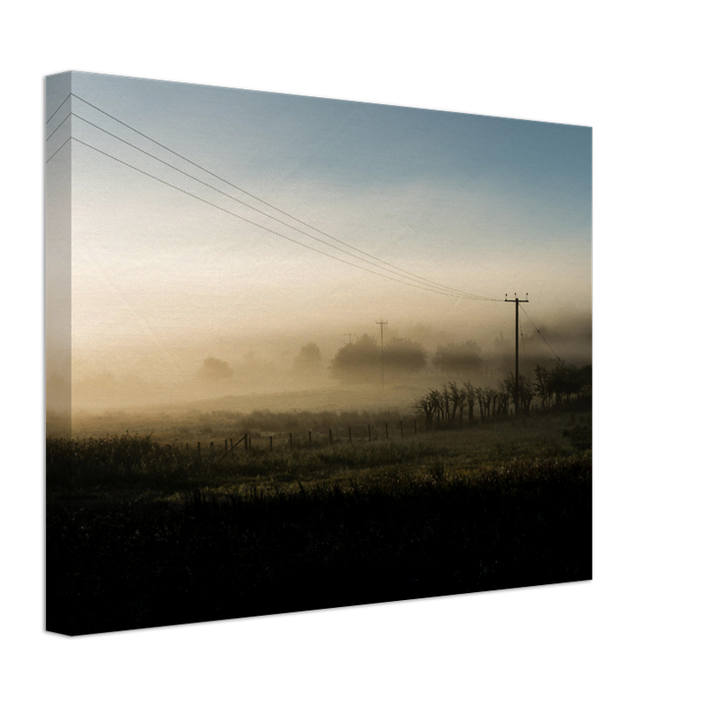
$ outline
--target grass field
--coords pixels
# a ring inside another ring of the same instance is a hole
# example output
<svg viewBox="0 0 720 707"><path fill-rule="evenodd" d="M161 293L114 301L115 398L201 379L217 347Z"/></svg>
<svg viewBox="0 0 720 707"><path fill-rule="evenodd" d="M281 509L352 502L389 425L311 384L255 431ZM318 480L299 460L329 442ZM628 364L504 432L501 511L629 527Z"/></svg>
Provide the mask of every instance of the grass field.
<svg viewBox="0 0 720 707"><path fill-rule="evenodd" d="M225 454L220 440L242 422L234 417L224 429L221 415L205 434L200 455L195 446L208 421L185 419L185 439L171 418L158 438L144 434L47 440L47 629L72 635L414 598L591 578L592 559L591 414L556 413L433 432L384 437L384 413L361 420L380 432L370 441L359 431L353 442L335 437L333 445L318 432L311 447L276 442L271 452L266 444ZM268 414L241 421L260 436L290 420ZM320 431L334 420L296 416L303 431L314 422ZM207 446L216 434L214 455ZM335 420L341 430L349 419Z"/></svg>

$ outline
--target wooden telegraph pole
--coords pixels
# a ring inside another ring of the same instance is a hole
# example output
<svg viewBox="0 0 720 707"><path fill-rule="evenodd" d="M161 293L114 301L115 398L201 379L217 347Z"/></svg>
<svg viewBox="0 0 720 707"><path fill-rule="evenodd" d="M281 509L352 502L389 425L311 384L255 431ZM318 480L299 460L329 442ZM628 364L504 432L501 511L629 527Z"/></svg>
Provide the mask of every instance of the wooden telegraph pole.
<svg viewBox="0 0 720 707"><path fill-rule="evenodd" d="M381 329L381 385L384 390L384 356L383 333L383 326L388 324L388 322L380 320L381 321L376 321L376 324L379 324Z"/></svg>
<svg viewBox="0 0 720 707"><path fill-rule="evenodd" d="M506 296L505 302L514 302L516 306L515 333L515 370L514 393L515 414L518 415L519 406L518 404L519 392L518 388L519 380L519 303L526 303L530 300L519 300L516 292L514 299L507 299L507 293ZM526 292L526 297L529 295Z"/></svg>

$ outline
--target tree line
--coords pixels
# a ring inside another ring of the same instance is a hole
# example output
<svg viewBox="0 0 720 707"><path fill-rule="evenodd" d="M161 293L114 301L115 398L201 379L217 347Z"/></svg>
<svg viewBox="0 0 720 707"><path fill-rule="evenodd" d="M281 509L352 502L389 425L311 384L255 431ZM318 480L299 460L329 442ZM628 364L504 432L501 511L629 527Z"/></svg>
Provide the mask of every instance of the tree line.
<svg viewBox="0 0 720 707"><path fill-rule="evenodd" d="M381 347L374 336L364 334L355 340L344 345L336 352L328 367L330 377L346 383L363 383L379 382L381 370L389 377L410 375L420 373L430 365L441 373L469 380L479 375L482 369L481 349L477 342L470 340L439 345L432 357L421 343L405 338L393 338ZM525 412L534 403L546 408L550 400L561 403L590 384L590 366L578 367L558 359L553 368L536 365L534 381L520 374L518 381L518 409ZM475 388L469 384L446 384L447 392L434 391L443 398L448 397L457 414L466 408L471 415L477 402L478 411L487 410L490 416L501 414L508 409L507 393L514 406L514 375L508 374L497 390L485 387L480 399ZM322 369L322 361L319 347L314 343L309 343L301 348L293 363L293 372L308 375L317 375ZM213 357L207 357L198 373L199 377L208 380L228 379L234 375L228 363ZM444 402L441 413L439 405L433 405L434 417L453 414L447 412L449 405Z"/></svg>
<svg viewBox="0 0 720 707"><path fill-rule="evenodd" d="M331 377L347 382L359 382L376 380L382 367L387 374L411 374L420 372L427 367L429 360L435 368L445 373L457 375L471 375L480 371L481 366L480 347L476 342L468 341L438 346L435 354L431 358L421 343L404 338L393 338L381 348L375 337L365 334L338 350L329 366Z"/></svg>
<svg viewBox="0 0 720 707"><path fill-rule="evenodd" d="M520 374L517 381L517 405L515 401L515 374L509 373L497 387L473 385L470 381L461 383L449 382L437 389L433 389L414 402L413 409L425 418L427 428L445 424L462 423L465 417L470 425L478 420L482 422L509 415L512 410L517 414L527 414L534 408L544 410L574 400L592 397L592 365L578 367L558 358L551 370L539 365L535 366L535 380Z"/></svg>

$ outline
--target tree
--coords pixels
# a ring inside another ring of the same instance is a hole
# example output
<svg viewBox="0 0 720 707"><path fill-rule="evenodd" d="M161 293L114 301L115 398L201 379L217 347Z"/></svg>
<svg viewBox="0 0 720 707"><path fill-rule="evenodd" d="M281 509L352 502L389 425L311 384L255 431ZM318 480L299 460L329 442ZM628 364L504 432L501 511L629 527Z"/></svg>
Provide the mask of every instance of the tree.
<svg viewBox="0 0 720 707"><path fill-rule="evenodd" d="M464 382L465 390L465 398L467 402L468 406L468 420L471 425L474 421L474 407L476 394L476 390L471 382Z"/></svg>
<svg viewBox="0 0 720 707"><path fill-rule="evenodd" d="M535 389L530 379L520 374L517 380L517 394L518 396L516 414L520 412L527 413L530 411ZM515 391L515 375L509 372L505 379L501 384L501 391L505 393L509 399L514 401Z"/></svg>
<svg viewBox="0 0 720 707"><path fill-rule="evenodd" d="M198 376L206 380L220 380L230 378L234 375L227 362L213 357L207 357L204 361L202 366L198 372Z"/></svg>
<svg viewBox="0 0 720 707"><path fill-rule="evenodd" d="M331 377L339 379L345 382L379 382L381 375L381 354L380 349L375 338L365 334L354 342L346 344L336 353L329 366Z"/></svg>
<svg viewBox="0 0 720 707"><path fill-rule="evenodd" d="M583 366L578 370L577 381L578 386L577 390L578 400L581 396L592 397L592 364L588 364Z"/></svg>
<svg viewBox="0 0 720 707"><path fill-rule="evenodd" d="M550 371L539 365L535 367L536 380L534 387L534 391L541 401L543 407L549 406L554 396L555 404L560 404L570 400L573 394L578 400L582 397L590 397L592 393L592 365L586 365L579 368L558 358Z"/></svg>
<svg viewBox="0 0 720 707"><path fill-rule="evenodd" d="M435 408L433 404L433 398L428 394L414 401L413 409L425 416L425 428L429 429L432 423L433 417L435 413Z"/></svg>
<svg viewBox="0 0 720 707"><path fill-rule="evenodd" d="M432 360L433 365L445 373L461 375L466 375L479 372L481 366L480 349L479 345L473 341L466 341L461 343L452 343L439 346Z"/></svg>
<svg viewBox="0 0 720 707"><path fill-rule="evenodd" d="M455 382L449 382L444 388L448 399L452 404L452 408L449 412L449 418L454 421L456 417L457 412L459 412L459 420L462 422L463 413L466 400L466 395L464 390L459 387Z"/></svg>
<svg viewBox="0 0 720 707"><path fill-rule="evenodd" d="M574 392L579 395L578 376L578 371L577 367L571 364L567 364L564 360L558 358L553 369L551 370L549 378L550 393L554 395L556 404L561 404L569 399Z"/></svg>
<svg viewBox="0 0 720 707"><path fill-rule="evenodd" d="M321 356L319 348L315 343L308 343L300 349L299 353L294 360L294 367L296 371L307 373L319 370L321 362Z"/></svg>
<svg viewBox="0 0 720 707"><path fill-rule="evenodd" d="M551 395L550 374L546 368L538 364L535 368L536 381L534 385L534 390L536 394L540 399L542 407L544 408L548 407Z"/></svg>
<svg viewBox="0 0 720 707"><path fill-rule="evenodd" d="M414 373L420 370L426 366L427 354L421 344L407 339L393 338L385 348L384 353L384 365L386 370L390 373Z"/></svg>

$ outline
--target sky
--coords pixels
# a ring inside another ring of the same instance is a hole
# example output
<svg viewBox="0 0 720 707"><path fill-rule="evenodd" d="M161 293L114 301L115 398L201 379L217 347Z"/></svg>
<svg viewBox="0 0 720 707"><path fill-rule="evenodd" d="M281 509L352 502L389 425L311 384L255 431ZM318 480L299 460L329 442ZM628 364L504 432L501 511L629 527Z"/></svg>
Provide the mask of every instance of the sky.
<svg viewBox="0 0 720 707"><path fill-rule="evenodd" d="M141 350L160 366L179 366L178 350L191 350L224 357L286 337L342 342L346 332L377 334L376 320L387 320L394 335L405 336L420 324L458 339L514 334L514 312L503 300L518 293L533 324L562 355L562 341L552 335L591 317L592 128L410 108L73 72L70 81L50 77L46 84L48 216L54 218L53 200L68 201L60 186L70 174L72 352L79 361L100 360L114 351ZM438 286L475 295L470 298L436 292Z"/></svg>

